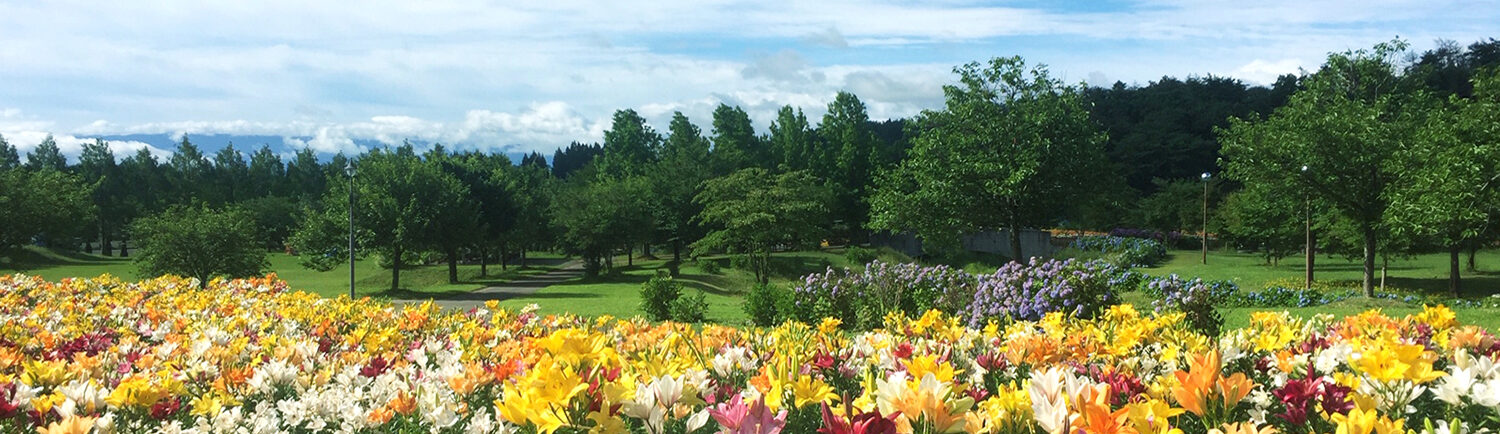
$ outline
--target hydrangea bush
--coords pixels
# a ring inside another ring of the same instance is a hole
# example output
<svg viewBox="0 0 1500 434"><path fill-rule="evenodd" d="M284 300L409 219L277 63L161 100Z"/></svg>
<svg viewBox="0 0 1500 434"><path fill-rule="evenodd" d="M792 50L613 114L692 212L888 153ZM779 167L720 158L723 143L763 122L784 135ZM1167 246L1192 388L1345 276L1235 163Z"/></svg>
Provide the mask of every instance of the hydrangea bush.
<svg viewBox="0 0 1500 434"><path fill-rule="evenodd" d="M1040 260L1033 258L1028 265L1015 262L1007 263L991 275L981 276L972 302L965 311L970 326L980 326L991 320L1036 320L1051 312L1060 312L1082 318L1091 318L1104 307L1116 303L1118 299L1111 282L1119 273L1115 267L1099 261L1082 262L1073 260Z"/></svg>
<svg viewBox="0 0 1500 434"><path fill-rule="evenodd" d="M1114 236L1086 235L1077 238L1069 244L1069 248L1077 251L1097 254L1101 258L1119 266L1130 267L1155 265L1165 259L1167 255L1167 249L1161 242L1152 239Z"/></svg>

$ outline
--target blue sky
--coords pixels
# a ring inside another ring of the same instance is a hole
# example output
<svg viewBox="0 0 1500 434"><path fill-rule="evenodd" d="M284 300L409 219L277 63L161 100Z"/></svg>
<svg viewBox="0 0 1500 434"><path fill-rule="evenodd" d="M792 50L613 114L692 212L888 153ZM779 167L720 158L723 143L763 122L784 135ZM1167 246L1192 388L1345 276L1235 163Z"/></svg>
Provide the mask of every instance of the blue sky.
<svg viewBox="0 0 1500 434"><path fill-rule="evenodd" d="M635 108L661 129L674 111L681 110L707 131L711 109L721 102L745 107L762 132L779 105L800 106L815 120L838 90L852 91L865 101L873 118L904 117L941 106L941 86L951 81L953 65L1017 53L1071 82L1144 84L1163 76L1220 75L1264 84L1280 74L1317 68L1326 53L1367 47L1400 36L1420 51L1445 38L1464 44L1500 35L1500 1L1259 1L1189 0L1081 1L784 2L772 1L534 2L432 1L428 2L184 1L122 2L0 0L0 133L24 152L52 133L70 156L90 137L109 136L119 154L150 146L158 153L181 134L278 137L280 152L307 146L323 153L358 152L376 143L441 142L452 148L512 152L553 149L572 141L599 141L614 109Z"/></svg>

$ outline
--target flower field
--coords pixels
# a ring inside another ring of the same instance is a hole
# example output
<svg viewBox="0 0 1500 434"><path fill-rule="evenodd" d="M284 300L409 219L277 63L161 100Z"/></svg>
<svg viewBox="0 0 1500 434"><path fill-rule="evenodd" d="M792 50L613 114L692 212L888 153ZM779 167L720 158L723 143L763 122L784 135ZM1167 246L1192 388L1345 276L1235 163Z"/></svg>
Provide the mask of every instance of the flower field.
<svg viewBox="0 0 1500 434"><path fill-rule="evenodd" d="M1500 341L1489 331L1456 323L1452 311L1439 306L1402 319L1371 312L1345 318L1296 318L1280 313L1256 313L1250 326L1211 338L1195 333L1180 313L1153 314L1125 305L1109 307L1088 320L1048 314L1035 321L990 322L979 328L934 310L915 318L892 312L871 332L847 333L836 319L752 329L510 312L494 308L449 313L429 305L399 306L368 300L328 299L292 290L273 278L211 282L205 290L177 277L128 283L107 277L49 282L26 276L0 276L0 432L219 432L232 433L317 432L480 433L486 432L777 433L1035 433L1494 432L1500 429Z"/></svg>

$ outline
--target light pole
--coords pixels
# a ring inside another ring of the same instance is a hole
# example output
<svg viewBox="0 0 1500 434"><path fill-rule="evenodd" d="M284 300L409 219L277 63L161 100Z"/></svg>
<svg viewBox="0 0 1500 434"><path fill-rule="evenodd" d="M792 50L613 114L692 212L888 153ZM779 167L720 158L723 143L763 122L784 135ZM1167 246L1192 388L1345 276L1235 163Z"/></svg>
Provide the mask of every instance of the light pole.
<svg viewBox="0 0 1500 434"><path fill-rule="evenodd" d="M1206 265L1206 261L1208 249L1207 247L1208 203L1209 181L1212 175L1208 172L1204 172L1201 176L1203 183L1203 227L1201 240L1202 250L1202 257L1201 262Z"/></svg>
<svg viewBox="0 0 1500 434"><path fill-rule="evenodd" d="M1311 230L1310 195L1304 186L1305 239L1305 288L1310 290L1314 277L1314 260L1315 256L1313 238ZM1309 168L1306 164L1300 168L1305 179L1307 177Z"/></svg>
<svg viewBox="0 0 1500 434"><path fill-rule="evenodd" d="M349 179L349 197L348 208L349 230L349 264L350 268L349 295L352 301L355 297L355 251L354 222L355 188L354 183L355 169L351 160L345 168L345 172Z"/></svg>

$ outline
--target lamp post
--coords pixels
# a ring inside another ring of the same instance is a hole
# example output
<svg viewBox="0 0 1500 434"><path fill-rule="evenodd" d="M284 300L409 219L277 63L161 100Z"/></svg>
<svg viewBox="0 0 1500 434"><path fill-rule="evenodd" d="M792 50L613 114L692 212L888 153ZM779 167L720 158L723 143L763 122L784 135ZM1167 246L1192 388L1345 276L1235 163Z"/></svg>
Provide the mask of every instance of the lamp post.
<svg viewBox="0 0 1500 434"><path fill-rule="evenodd" d="M1315 256L1313 238L1311 230L1310 195L1304 187L1305 239L1305 288L1310 290L1314 277L1314 260ZM1309 167L1304 165L1300 168L1305 179L1308 174Z"/></svg>
<svg viewBox="0 0 1500 434"><path fill-rule="evenodd" d="M1212 175L1208 172L1204 172L1201 176L1203 183L1203 227L1201 240L1202 250L1202 257L1201 262L1206 265L1206 261L1208 249L1207 247L1208 201L1209 181Z"/></svg>
<svg viewBox="0 0 1500 434"><path fill-rule="evenodd" d="M345 168L345 172L349 179L349 197L348 208L349 230L349 264L350 268L349 295L351 300L355 298L355 253L354 222L355 188L354 183L355 169L351 160Z"/></svg>

